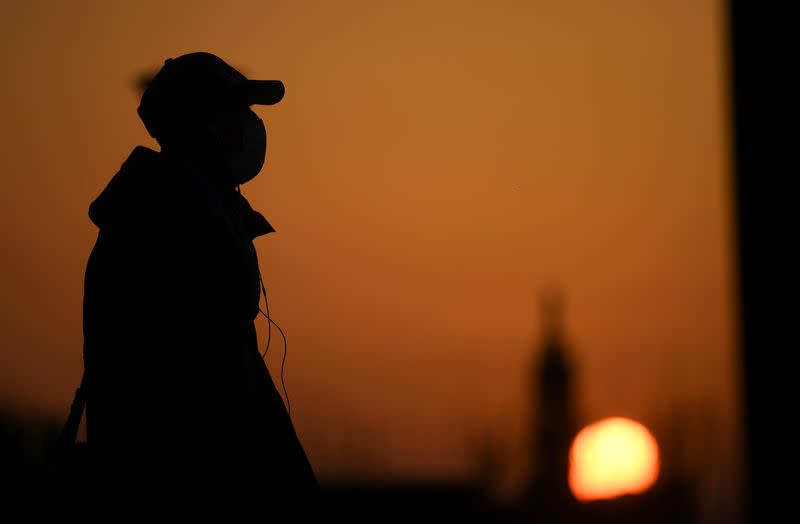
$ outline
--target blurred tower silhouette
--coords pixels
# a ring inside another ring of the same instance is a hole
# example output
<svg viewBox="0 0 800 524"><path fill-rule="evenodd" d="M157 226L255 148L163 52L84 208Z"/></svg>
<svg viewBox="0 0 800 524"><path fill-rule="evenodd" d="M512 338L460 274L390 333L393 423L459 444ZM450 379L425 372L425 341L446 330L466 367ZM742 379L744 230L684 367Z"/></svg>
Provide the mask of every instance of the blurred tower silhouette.
<svg viewBox="0 0 800 524"><path fill-rule="evenodd" d="M531 406L538 407L531 418L530 437L530 476L521 501L523 515L533 515L541 522L570 522L573 518L576 502L570 491L568 483L569 453L571 442L577 431L577 421L575 413L572 368L564 340L563 309L563 298L560 291L551 291L541 296L542 332L541 346L534 361L531 379Z"/></svg>

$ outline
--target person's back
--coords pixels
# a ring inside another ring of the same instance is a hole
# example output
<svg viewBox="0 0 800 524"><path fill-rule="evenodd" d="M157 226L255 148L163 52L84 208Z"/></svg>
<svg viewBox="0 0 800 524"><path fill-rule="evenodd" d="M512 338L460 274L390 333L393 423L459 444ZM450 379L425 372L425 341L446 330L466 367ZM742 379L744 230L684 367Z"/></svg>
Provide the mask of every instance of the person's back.
<svg viewBox="0 0 800 524"><path fill-rule="evenodd" d="M256 510L265 515L280 510L279 503L314 502L318 491L316 479L258 350L253 320L259 312L260 278L253 238L273 230L236 189L260 170L265 150L258 145L264 127L246 104L230 104L196 116L163 94L182 66L192 72L220 59L197 53L169 61L141 101L140 112L149 130L163 146L160 153L138 146L91 207L89 215L100 231L87 265L84 301L84 352L87 398L87 433L89 444L99 451L113 483L119 481L122 500L108 499L113 511L130 520L155 517L159 512L226 518ZM163 124L164 104L179 115Z"/></svg>

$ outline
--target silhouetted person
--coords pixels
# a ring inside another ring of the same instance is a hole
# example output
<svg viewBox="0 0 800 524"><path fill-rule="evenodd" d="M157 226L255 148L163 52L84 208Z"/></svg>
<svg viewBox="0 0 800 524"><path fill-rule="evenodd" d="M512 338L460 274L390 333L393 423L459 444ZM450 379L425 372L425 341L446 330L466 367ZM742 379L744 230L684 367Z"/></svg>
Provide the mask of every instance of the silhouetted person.
<svg viewBox="0 0 800 524"><path fill-rule="evenodd" d="M138 112L148 131L161 145L161 152L137 146L98 198L90 206L89 215L100 231L86 268L84 304L84 349L88 443L100 453L104 474L100 499L105 522L191 521L196 518L219 522L279 521L279 515L316 507L319 486L282 401L258 350L254 320L259 311L260 277L253 239L274 230L264 217L252 209L237 188L257 175L266 157L266 130L250 104L276 104L284 95L280 81L250 81L213 54L194 53L168 60L143 94Z"/></svg>

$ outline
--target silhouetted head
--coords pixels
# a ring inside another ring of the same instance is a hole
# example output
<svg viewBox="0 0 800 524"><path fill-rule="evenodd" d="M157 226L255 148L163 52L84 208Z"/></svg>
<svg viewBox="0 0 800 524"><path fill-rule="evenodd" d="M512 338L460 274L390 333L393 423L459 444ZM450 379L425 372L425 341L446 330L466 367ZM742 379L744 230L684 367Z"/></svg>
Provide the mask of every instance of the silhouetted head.
<svg viewBox="0 0 800 524"><path fill-rule="evenodd" d="M250 80L217 56L209 53L197 52L166 60L164 65L149 84L142 97L138 112L147 130L159 143L163 150L187 157L198 165L203 165L214 171L224 185L234 186L247 182L258 174L264 162L266 151L266 132L263 122L249 107L254 104L271 105L280 101L285 93L282 82L275 80Z"/></svg>

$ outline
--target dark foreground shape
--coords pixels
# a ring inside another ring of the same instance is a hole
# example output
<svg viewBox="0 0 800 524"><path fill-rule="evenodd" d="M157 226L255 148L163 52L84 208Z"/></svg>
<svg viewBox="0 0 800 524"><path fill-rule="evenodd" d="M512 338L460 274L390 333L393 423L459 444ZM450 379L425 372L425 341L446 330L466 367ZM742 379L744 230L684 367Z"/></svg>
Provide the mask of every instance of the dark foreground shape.
<svg viewBox="0 0 800 524"><path fill-rule="evenodd" d="M199 53L169 60L143 96L139 113L162 147L160 152L137 146L91 207L88 214L100 231L86 268L84 303L84 386L88 444L74 453L56 453L54 482L68 489L71 478L81 494L82 522L220 521L235 522L289 518L308 522L317 509L319 486L281 398L258 351L254 320L259 313L261 278L253 239L274 230L263 216L254 210L237 189L261 170L267 146L264 123L247 107L252 103L275 103L284 95L281 82L250 82L215 56Z"/></svg>

